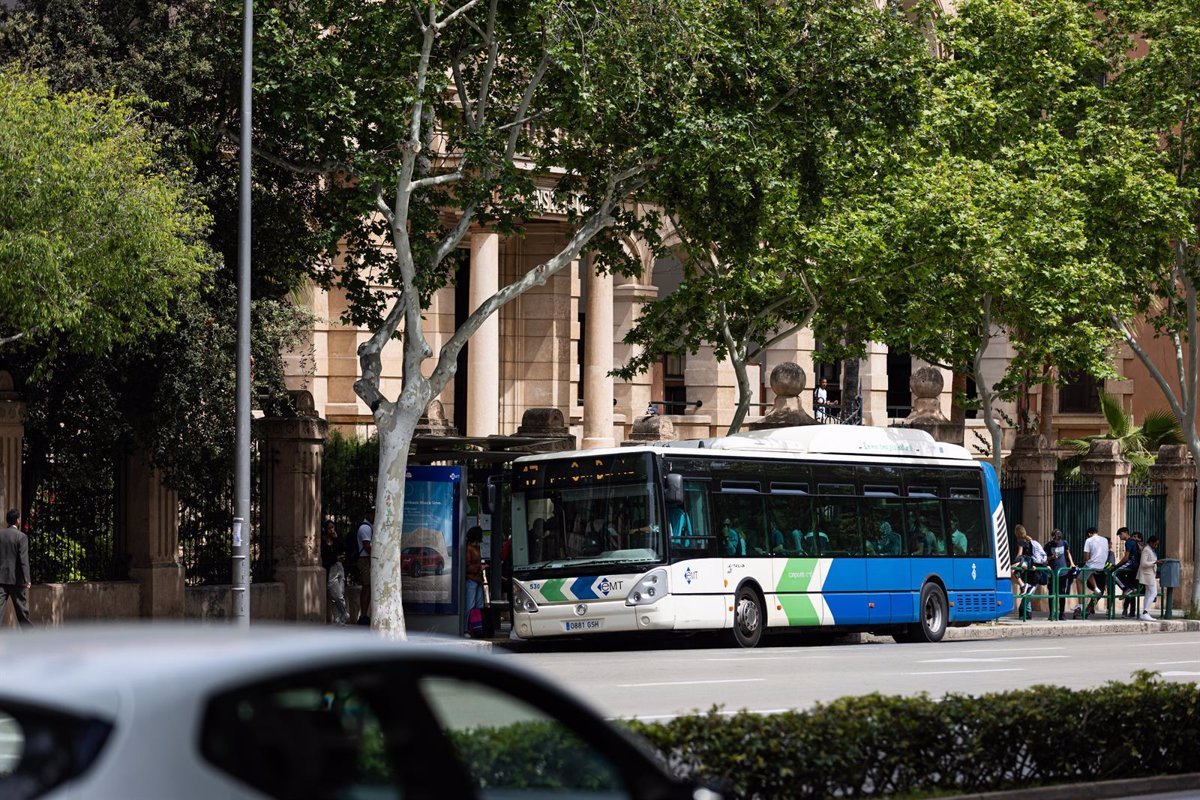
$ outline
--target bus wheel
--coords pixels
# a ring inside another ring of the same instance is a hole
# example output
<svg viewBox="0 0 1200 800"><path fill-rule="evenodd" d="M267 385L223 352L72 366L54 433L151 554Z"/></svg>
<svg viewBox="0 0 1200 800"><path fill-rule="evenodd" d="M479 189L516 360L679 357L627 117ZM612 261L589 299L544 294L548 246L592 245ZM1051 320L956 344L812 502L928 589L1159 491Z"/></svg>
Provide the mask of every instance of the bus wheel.
<svg viewBox="0 0 1200 800"><path fill-rule="evenodd" d="M759 642L766 622L762 603L757 592L749 586L742 586L735 595L734 617L732 633L734 641L740 646L746 648L754 648Z"/></svg>
<svg viewBox="0 0 1200 800"><path fill-rule="evenodd" d="M909 626L902 637L897 637L899 641L914 642L927 642L934 643L942 640L948 626L948 606L946 597L940 587L932 583L926 583L921 590L919 609L919 620L917 624Z"/></svg>

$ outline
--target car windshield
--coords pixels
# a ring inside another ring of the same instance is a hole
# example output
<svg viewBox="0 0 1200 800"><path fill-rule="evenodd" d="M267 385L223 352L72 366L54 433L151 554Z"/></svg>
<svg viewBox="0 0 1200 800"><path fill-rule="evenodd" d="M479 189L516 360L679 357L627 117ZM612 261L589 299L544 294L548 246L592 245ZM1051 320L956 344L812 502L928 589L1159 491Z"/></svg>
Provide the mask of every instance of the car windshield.
<svg viewBox="0 0 1200 800"><path fill-rule="evenodd" d="M647 454L566 459L560 462L537 462L538 471L517 478L513 499L513 568L519 570L604 566L661 561L665 550L651 463Z"/></svg>

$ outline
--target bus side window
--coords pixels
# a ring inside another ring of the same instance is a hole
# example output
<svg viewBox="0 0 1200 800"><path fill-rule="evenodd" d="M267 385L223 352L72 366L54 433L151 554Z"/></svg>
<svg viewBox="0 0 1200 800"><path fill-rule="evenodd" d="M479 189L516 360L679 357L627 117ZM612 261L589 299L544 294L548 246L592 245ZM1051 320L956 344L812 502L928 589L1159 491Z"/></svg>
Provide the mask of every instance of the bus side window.
<svg viewBox="0 0 1200 800"><path fill-rule="evenodd" d="M990 540L984 520L982 501L977 497L963 497L960 490L952 490L952 498L946 501L950 546L953 555L980 556L991 556ZM958 552L965 545L965 552Z"/></svg>
<svg viewBox="0 0 1200 800"><path fill-rule="evenodd" d="M815 549L817 555L828 556L857 556L863 553L858 521L858 499L852 496L822 497L818 500L820 510L812 532L805 537L805 553L811 553Z"/></svg>
<svg viewBox="0 0 1200 800"><path fill-rule="evenodd" d="M700 481L684 481L684 506L668 507L668 522L671 528L670 536L672 549L686 557L692 557L717 554L717 544L710 528L708 509L707 483Z"/></svg>
<svg viewBox="0 0 1200 800"><path fill-rule="evenodd" d="M904 546L905 534L905 523L902 503L898 498L876 497L868 497L861 500L864 519L864 537L867 556L898 556L906 554Z"/></svg>

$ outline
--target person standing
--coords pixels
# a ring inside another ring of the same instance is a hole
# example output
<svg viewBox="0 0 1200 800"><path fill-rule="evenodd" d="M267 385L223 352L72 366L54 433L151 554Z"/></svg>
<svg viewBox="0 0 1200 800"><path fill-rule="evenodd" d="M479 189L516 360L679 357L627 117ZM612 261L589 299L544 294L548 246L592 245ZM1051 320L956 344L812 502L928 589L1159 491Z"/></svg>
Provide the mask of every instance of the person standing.
<svg viewBox="0 0 1200 800"><path fill-rule="evenodd" d="M826 420L828 401L828 384L827 379L821 378L818 385L814 390L814 415L817 421L822 422Z"/></svg>
<svg viewBox="0 0 1200 800"><path fill-rule="evenodd" d="M19 510L14 508L9 510L6 515L7 528L0 530L0 613L2 613L8 598L12 599L16 621L21 628L31 628L32 624L29 614L27 600L27 592L31 587L31 576L28 553L28 539L19 527L21 516Z"/></svg>
<svg viewBox="0 0 1200 800"><path fill-rule="evenodd" d="M371 621L371 557L373 530L373 524L376 510L372 507L357 530L355 539L357 550L357 566L360 585L360 615L356 624L369 626Z"/></svg>
<svg viewBox="0 0 1200 800"><path fill-rule="evenodd" d="M1069 594L1076 571L1072 556L1061 529L1054 528L1051 535L1051 540L1045 548L1047 555L1048 565L1051 569L1056 581L1058 599L1057 616L1051 611L1051 619L1062 619L1066 601L1065 595Z"/></svg>
<svg viewBox="0 0 1200 800"><path fill-rule="evenodd" d="M466 536L465 559L465 602L464 635L468 636L472 635L471 624L472 611L478 608L480 616L480 625L482 625L482 614L484 607L484 597L483 584L484 580L482 559L480 546L483 536L483 532L481 526L473 526L468 531Z"/></svg>
<svg viewBox="0 0 1200 800"><path fill-rule="evenodd" d="M1154 618L1150 613L1150 609L1157 596L1156 568L1158 564L1158 556L1156 550L1159 538L1155 535L1151 535L1146 542L1141 551L1137 576L1139 582L1144 588L1144 604L1140 619L1144 621L1153 622Z"/></svg>
<svg viewBox="0 0 1200 800"><path fill-rule="evenodd" d="M345 599L345 549L338 536L334 520L328 519L323 523L321 543L321 561L327 572L327 602L330 621L336 625L345 625L349 617Z"/></svg>

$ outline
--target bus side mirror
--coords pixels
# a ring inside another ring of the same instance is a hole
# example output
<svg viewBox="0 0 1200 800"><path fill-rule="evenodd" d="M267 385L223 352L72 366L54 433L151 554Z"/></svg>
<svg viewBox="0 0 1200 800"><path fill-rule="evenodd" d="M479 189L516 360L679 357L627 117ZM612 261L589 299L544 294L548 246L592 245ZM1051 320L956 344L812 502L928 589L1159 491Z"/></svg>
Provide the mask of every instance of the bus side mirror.
<svg viewBox="0 0 1200 800"><path fill-rule="evenodd" d="M666 474L665 485L665 499L668 504L683 505L684 501L683 479L681 475L673 473Z"/></svg>
<svg viewBox="0 0 1200 800"><path fill-rule="evenodd" d="M494 513L499 504L499 486L493 480L489 478L486 485L486 490L482 499L483 511L488 514Z"/></svg>

